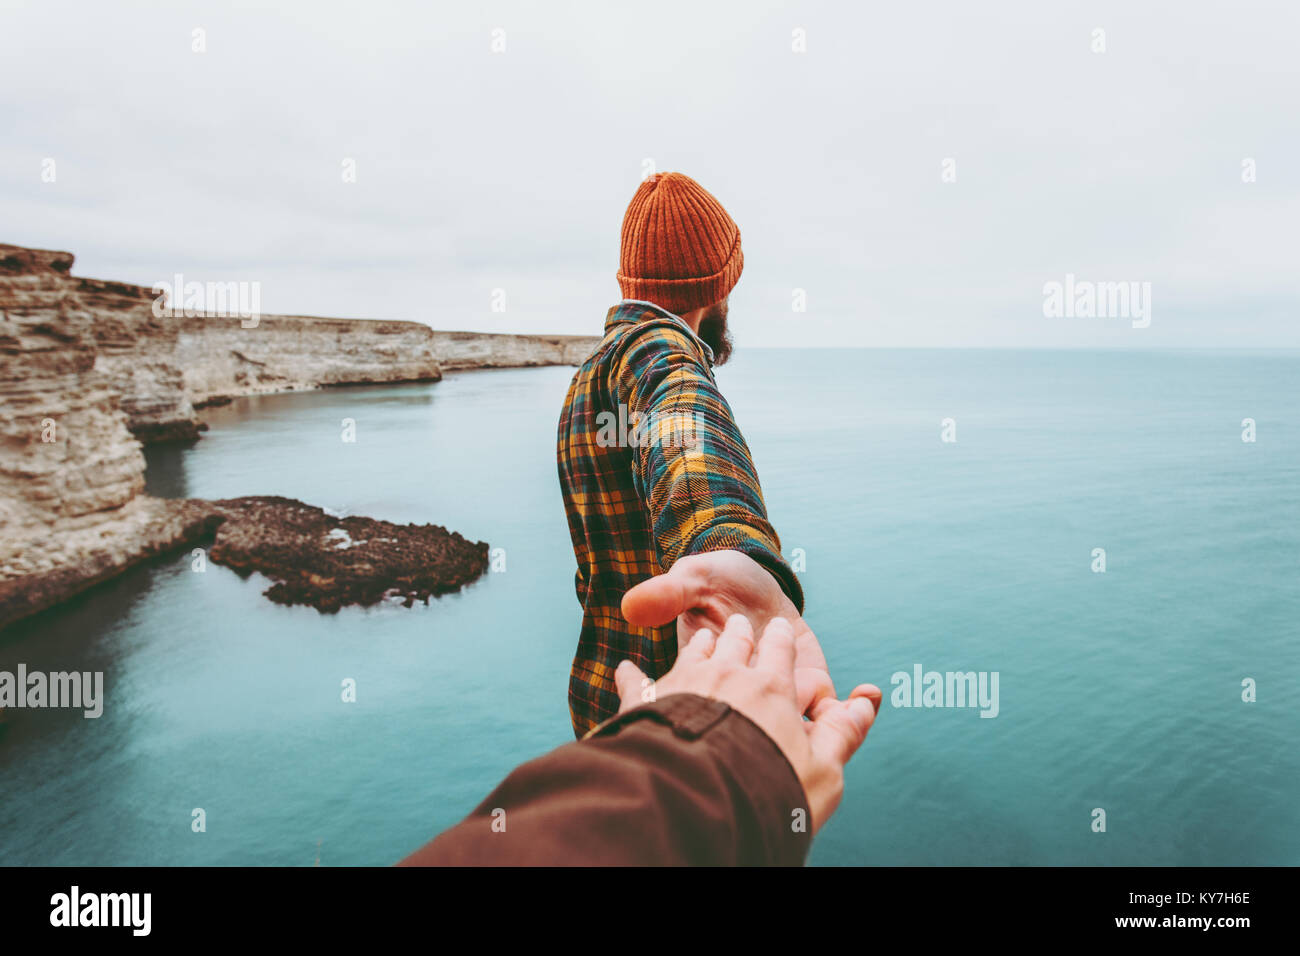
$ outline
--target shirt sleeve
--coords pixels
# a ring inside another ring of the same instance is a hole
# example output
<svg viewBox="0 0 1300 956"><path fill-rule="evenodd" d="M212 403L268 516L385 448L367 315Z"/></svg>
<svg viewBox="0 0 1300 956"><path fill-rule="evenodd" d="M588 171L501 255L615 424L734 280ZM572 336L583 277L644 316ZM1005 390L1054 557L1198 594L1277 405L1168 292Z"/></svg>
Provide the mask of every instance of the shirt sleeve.
<svg viewBox="0 0 1300 956"><path fill-rule="evenodd" d="M517 768L464 820L404 860L401 865L803 865L811 842L806 795L791 765L773 741L748 718L718 700L679 693L625 713L599 726L584 740L570 743Z"/></svg>
<svg viewBox="0 0 1300 956"><path fill-rule="evenodd" d="M682 556L727 549L744 552L768 569L802 615L805 600L798 579L783 557L778 535L769 521L753 461L730 408L717 387L701 348L683 329L665 319L665 323L645 322L629 333L611 370L611 392L627 411L635 487L651 516L657 560L665 572Z"/></svg>

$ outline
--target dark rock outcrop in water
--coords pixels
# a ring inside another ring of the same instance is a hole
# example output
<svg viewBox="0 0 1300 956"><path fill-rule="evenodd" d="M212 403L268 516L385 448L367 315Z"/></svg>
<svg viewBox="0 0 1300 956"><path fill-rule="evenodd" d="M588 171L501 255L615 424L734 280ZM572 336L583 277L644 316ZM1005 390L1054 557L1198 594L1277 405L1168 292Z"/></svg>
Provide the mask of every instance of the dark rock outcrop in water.
<svg viewBox="0 0 1300 956"><path fill-rule="evenodd" d="M460 589L488 570L488 544L470 541L437 525L399 525L364 517L333 518L321 509L284 497L250 497L210 503L220 522L209 555L213 561L245 574L257 571L276 581L265 596L280 604L308 604L322 611L333 611L350 604L371 605L386 597L401 598L405 606Z"/></svg>
<svg viewBox="0 0 1300 956"><path fill-rule="evenodd" d="M596 340L584 336L476 336L471 333L437 333L421 323L264 316L250 329L234 318L155 316L152 290L136 285L73 277L71 253L0 245L0 629L159 554L217 535L213 558L237 568L263 571L278 582L269 597L327 608L372 601L394 589L412 601L456 589L482 572L487 548L431 525L398 527L355 517L338 522L306 504L273 499L237 499L229 503L162 499L144 495L145 462L140 441L194 439L203 427L194 408L248 394L356 383L430 381L441 377L439 347L457 369L579 361ZM317 527L366 543L356 550L310 543ZM267 524L261 531L248 525L254 513Z"/></svg>

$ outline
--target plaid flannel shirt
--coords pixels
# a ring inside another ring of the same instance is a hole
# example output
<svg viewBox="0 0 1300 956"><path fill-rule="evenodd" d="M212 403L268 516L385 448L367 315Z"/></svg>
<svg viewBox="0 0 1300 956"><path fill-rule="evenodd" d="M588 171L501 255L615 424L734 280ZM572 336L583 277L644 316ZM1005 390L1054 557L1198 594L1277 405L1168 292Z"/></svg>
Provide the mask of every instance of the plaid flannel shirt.
<svg viewBox="0 0 1300 956"><path fill-rule="evenodd" d="M712 351L681 319L651 303L627 300L608 310L603 339L572 379L558 426L557 466L577 562L576 591L584 612L580 639L571 671L569 697L574 731L579 737L618 711L619 701L612 675L620 661L629 659L655 680L671 669L677 654L676 624L642 628L627 623L620 611L622 596L634 585L669 569L680 556L729 549L745 552L767 568L802 613L803 595L795 575L781 555L779 538L769 522L750 452L712 375Z"/></svg>

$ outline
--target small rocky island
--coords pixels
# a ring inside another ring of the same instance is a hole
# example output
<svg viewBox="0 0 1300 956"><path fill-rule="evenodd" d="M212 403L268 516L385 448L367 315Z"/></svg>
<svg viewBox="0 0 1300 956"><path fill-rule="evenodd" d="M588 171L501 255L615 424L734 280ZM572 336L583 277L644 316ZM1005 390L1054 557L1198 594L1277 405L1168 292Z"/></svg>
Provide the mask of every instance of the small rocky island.
<svg viewBox="0 0 1300 956"><path fill-rule="evenodd" d="M352 384L438 381L445 369L577 364L597 342L589 336L500 335L438 331L418 322L263 315L253 329L234 317L159 315L152 290L143 286L71 276L72 254L0 244L0 629L160 554L211 541L210 558L241 573L262 572L274 582L266 596L280 603L309 604L325 612L393 597L408 605L461 588L487 570L487 546L433 524L400 526L363 517L333 518L321 509L288 498L250 497L219 501L161 498L145 494L143 442L199 439L203 426L196 409L245 395Z"/></svg>
<svg viewBox="0 0 1300 956"><path fill-rule="evenodd" d="M209 555L213 561L245 574L259 572L276 582L265 593L270 600L283 604L308 604L322 611L333 611L350 604L369 606L387 598L400 599L405 606L460 589L484 573L488 566L488 544L471 541L438 525L399 525L364 517L335 518L320 509L289 498L266 496L216 501L209 504L217 529Z"/></svg>

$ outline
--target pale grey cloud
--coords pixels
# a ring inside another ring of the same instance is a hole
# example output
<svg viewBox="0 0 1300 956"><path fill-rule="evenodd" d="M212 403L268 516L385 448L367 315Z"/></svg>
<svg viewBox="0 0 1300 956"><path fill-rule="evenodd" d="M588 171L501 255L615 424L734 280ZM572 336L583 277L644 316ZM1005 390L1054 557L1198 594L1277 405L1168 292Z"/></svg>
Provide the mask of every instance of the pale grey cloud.
<svg viewBox="0 0 1300 956"><path fill-rule="evenodd" d="M437 326L512 331L595 331L616 292L618 223L646 160L694 175L727 205L744 232L747 270L731 301L741 344L1231 346L1300 346L1296 224L1300 211L1300 60L1294 53L1300 10L1290 3L779 3L535 4L79 2L6 2L0 32L0 241L72 249L81 273L151 283L180 271L193 278L260 280L266 311L421 319ZM1152 326L1136 331L1123 319L1045 319L1041 287L1065 276L1152 283ZM791 313L791 289L807 289L808 313ZM492 289L507 291L507 312L490 312ZM356 159L357 183L342 183L343 158ZM41 183L41 161L56 160L57 182ZM791 52L793 29L806 29L807 53ZM206 30L206 53L191 52L192 29ZM492 29L505 29L506 52L491 53ZM1258 182L1241 182L1241 162L1256 161ZM957 181L941 182L941 161L955 159ZM1105 29L1106 53L1091 52L1093 29Z"/></svg>

